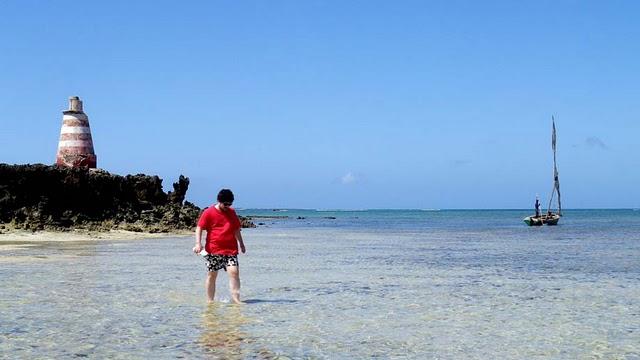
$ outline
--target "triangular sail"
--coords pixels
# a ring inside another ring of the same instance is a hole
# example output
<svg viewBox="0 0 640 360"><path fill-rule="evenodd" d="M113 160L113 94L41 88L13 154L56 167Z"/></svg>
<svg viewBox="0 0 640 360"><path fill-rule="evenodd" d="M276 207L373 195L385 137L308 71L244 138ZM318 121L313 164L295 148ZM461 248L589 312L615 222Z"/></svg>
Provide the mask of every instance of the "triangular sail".
<svg viewBox="0 0 640 360"><path fill-rule="evenodd" d="M555 120L552 115L552 145L554 157L554 186L557 193L558 199L558 213L561 217L562 215L561 197L560 190L559 177L559 173L557 168L556 153L556 133Z"/></svg>
<svg viewBox="0 0 640 360"><path fill-rule="evenodd" d="M562 216L561 204L561 200L559 180L559 175L557 167L556 154L556 133L555 120L552 115L552 145L554 164L554 181L553 188L550 199L548 209L550 210L554 195L557 191L558 199L558 215Z"/></svg>

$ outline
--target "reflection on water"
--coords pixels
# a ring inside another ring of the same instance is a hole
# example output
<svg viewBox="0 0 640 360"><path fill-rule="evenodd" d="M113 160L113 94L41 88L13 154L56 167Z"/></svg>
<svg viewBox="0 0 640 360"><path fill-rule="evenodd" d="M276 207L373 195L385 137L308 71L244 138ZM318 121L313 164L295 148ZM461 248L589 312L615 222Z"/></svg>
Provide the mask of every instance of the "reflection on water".
<svg viewBox="0 0 640 360"><path fill-rule="evenodd" d="M256 339L252 339L247 331L247 325L251 323L250 319L243 314L247 311L246 304L256 304L265 301L259 300L246 300L245 306L241 305L218 303L208 304L202 315L202 330L198 342L206 356L217 359L241 359L252 358L266 360L281 360L288 359L288 357L280 355L261 344Z"/></svg>
<svg viewBox="0 0 640 360"><path fill-rule="evenodd" d="M199 343L207 354L218 356L225 359L240 359L247 355L247 349L242 346L244 342L249 342L248 335L241 330L241 326L247 323L248 321L242 312L242 307L237 305L222 305L217 303L213 303L208 305L202 317L203 329L199 339Z"/></svg>

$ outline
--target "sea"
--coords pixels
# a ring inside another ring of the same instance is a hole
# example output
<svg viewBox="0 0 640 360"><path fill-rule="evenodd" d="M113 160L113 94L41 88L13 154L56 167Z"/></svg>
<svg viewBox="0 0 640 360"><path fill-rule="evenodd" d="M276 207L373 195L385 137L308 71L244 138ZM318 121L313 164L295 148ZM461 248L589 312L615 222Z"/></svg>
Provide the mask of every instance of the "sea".
<svg viewBox="0 0 640 360"><path fill-rule="evenodd" d="M226 274L218 275L216 303L206 304L204 290L204 259L192 253L193 237L170 237L161 239L20 243L0 243L0 358L49 359L74 358L150 359L640 359L640 212L636 209L604 210L565 210L558 226L528 227L522 220L530 210L346 210L238 209L239 214L252 217L258 228L242 230L248 252L239 256L244 305L231 304Z"/></svg>

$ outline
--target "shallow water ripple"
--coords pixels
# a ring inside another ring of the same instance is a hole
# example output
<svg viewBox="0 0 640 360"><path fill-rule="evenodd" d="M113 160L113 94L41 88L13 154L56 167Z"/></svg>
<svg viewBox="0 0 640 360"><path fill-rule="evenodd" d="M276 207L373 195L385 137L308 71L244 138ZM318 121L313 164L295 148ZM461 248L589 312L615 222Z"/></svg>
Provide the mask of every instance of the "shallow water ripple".
<svg viewBox="0 0 640 360"><path fill-rule="evenodd" d="M200 258L189 253L192 238L183 238L46 244L3 252L0 256L13 259L2 263L0 297L0 354L13 358L55 358L78 357L129 359L174 358L276 359L281 358L366 358L511 359L640 358L640 240L608 235L569 237L561 229L554 233L532 232L528 229L396 231L318 228L259 229L245 231L248 253L240 258L245 306L230 305L225 273L218 278L218 304L206 305L203 294L204 266Z"/></svg>

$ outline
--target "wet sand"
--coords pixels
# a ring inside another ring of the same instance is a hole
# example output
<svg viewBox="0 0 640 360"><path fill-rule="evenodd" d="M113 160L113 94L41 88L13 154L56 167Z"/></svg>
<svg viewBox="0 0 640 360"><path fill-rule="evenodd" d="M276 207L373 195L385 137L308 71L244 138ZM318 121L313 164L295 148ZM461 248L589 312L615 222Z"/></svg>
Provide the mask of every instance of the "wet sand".
<svg viewBox="0 0 640 360"><path fill-rule="evenodd" d="M122 230L100 231L74 230L63 232L44 231L8 230L5 229L0 235L0 251L11 250L17 248L22 248L30 246L30 244L48 242L71 242L86 241L109 240L136 240L180 237L192 235L192 231L183 231L167 233L157 233L137 232Z"/></svg>
<svg viewBox="0 0 640 360"><path fill-rule="evenodd" d="M193 232L187 231L168 233L157 233L137 232L122 230L100 231L74 230L66 232L42 231L35 232L22 230L5 230L0 236L0 263L17 263L27 261L35 261L58 260L66 258L70 259L78 257L75 255L65 254L61 254L54 256L41 256L37 255L28 257L20 256L10 256L17 251L40 248L43 246L58 246L58 244L87 243L109 241L123 241L144 240L183 237L187 237L192 236Z"/></svg>

